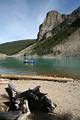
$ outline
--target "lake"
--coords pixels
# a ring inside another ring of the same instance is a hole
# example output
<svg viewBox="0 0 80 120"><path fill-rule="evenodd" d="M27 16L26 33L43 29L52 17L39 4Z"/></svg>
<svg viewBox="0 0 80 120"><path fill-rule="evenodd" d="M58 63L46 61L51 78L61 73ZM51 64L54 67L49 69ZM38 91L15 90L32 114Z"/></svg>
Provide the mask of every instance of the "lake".
<svg viewBox="0 0 80 120"><path fill-rule="evenodd" d="M46 59L40 58L36 59L36 63L34 64L27 63L29 64L24 63L21 61L15 58L9 58L11 57L7 58L2 60L0 60L0 74L16 74L31 75L41 75L54 76L58 75L59 76L63 76L76 78L80 78L80 59L79 57L71 58L62 58L58 59L56 58L52 59L48 58L50 59Z"/></svg>

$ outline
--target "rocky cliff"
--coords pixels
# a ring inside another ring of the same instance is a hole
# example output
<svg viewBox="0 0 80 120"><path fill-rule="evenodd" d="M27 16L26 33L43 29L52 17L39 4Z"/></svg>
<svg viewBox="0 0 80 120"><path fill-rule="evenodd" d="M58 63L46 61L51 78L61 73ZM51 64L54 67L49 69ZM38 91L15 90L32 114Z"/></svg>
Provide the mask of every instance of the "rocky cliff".
<svg viewBox="0 0 80 120"><path fill-rule="evenodd" d="M77 30L62 42L61 43L56 45L56 46L52 48L53 50L54 57L55 56L59 55L57 56L61 55L60 56L68 57L72 56L70 57L76 57L80 56L80 28ZM64 43L64 41L65 41L65 42Z"/></svg>
<svg viewBox="0 0 80 120"><path fill-rule="evenodd" d="M47 39L49 37L51 37L57 33L55 32L63 31L61 30L65 29L65 26L67 26L71 24L73 22L78 18L80 18L80 7L78 8L71 13L72 14L66 15L60 14L60 13L56 11L52 11L48 12L44 21L41 25L40 24L39 31L37 37L37 41L43 40L44 38Z"/></svg>
<svg viewBox="0 0 80 120"><path fill-rule="evenodd" d="M73 56L80 56L80 7L79 7L70 14L68 15L63 15L56 11L52 11L48 12L48 13L45 20L44 21L40 26L39 29L39 31L36 43L31 46L20 52L16 56L20 57L21 55L22 57L25 52L28 55L34 55L34 56L36 55L41 56L46 55L50 55L54 57L58 56L62 56L66 57Z"/></svg>
<svg viewBox="0 0 80 120"><path fill-rule="evenodd" d="M33 50L33 54L44 55L48 55L50 54L54 56L60 55L67 56L77 56L79 55L80 57L80 45L79 47L80 41L80 7L79 7L70 14L68 15L62 15L59 13L55 11L52 11L47 14L46 18L42 24L40 25L37 41L36 45ZM64 46L63 44L64 42ZM67 50L68 49L70 50Z"/></svg>
<svg viewBox="0 0 80 120"><path fill-rule="evenodd" d="M63 15L56 11L52 11L48 12L46 17L43 23L40 25L39 30L38 36L37 39L39 41L43 39L44 34L46 34L46 38L51 37L52 37L52 32L51 32L53 28L54 28L64 21L67 17L67 15Z"/></svg>

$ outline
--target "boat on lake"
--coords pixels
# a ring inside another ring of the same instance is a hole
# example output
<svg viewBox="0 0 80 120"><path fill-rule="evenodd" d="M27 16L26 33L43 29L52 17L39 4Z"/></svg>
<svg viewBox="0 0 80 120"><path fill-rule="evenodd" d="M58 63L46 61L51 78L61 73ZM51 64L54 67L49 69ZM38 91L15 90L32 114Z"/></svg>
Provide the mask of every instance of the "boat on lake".
<svg viewBox="0 0 80 120"><path fill-rule="evenodd" d="M24 57L23 63L26 63L35 64L36 60L34 59L30 56L27 57L26 53L25 52Z"/></svg>
<svg viewBox="0 0 80 120"><path fill-rule="evenodd" d="M24 63L28 63L35 64L35 60L33 59L26 59L25 58Z"/></svg>

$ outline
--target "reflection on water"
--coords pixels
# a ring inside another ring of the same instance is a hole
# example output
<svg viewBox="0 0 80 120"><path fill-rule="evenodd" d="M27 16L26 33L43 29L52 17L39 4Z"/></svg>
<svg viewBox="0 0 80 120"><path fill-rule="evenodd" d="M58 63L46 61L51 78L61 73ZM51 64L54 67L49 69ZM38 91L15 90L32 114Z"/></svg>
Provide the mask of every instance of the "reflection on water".
<svg viewBox="0 0 80 120"><path fill-rule="evenodd" d="M9 73L15 74L19 74L34 75L45 75L52 76L57 75L64 76L75 77L80 78L80 58L70 58L64 59L66 58L56 59L43 59L41 58L37 59L37 60L36 64L29 64L31 63L27 64L29 63L26 64L19 60L14 58L6 58L8 59L0 60L0 73L11 74Z"/></svg>

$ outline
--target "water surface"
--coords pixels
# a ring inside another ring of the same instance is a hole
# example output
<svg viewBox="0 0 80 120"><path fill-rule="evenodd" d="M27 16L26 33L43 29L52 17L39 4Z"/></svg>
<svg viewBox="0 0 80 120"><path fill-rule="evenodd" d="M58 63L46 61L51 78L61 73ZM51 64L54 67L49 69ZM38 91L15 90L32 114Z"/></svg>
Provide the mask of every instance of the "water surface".
<svg viewBox="0 0 80 120"><path fill-rule="evenodd" d="M14 58L7 58L3 60L0 60L0 73L9 74L18 74L33 75L41 75L56 76L54 75L62 76L78 78L80 78L80 58L68 58L52 59L46 59L40 58L36 59L36 63L34 64L29 64L31 63L27 64L23 63L24 62Z"/></svg>

